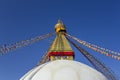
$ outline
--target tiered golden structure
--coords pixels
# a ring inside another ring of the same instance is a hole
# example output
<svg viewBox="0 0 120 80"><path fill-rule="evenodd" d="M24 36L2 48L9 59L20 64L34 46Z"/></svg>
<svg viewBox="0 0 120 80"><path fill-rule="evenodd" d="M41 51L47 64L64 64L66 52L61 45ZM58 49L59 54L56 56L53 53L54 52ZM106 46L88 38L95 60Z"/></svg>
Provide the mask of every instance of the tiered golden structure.
<svg viewBox="0 0 120 80"><path fill-rule="evenodd" d="M50 48L48 52L49 56L49 58L51 61L54 60L58 60L62 59L69 60L73 60L74 58L74 52L71 47L67 39L66 38L66 34L65 36L66 31L66 27L65 26L62 22L63 21L58 20L58 22L55 26L56 36L55 41L54 39L53 43Z"/></svg>

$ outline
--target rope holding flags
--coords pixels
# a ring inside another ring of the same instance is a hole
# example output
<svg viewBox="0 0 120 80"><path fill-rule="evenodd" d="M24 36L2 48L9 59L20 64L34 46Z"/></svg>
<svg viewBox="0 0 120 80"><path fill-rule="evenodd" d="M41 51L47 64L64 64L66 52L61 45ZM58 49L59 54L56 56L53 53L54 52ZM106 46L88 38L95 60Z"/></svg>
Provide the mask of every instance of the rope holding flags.
<svg viewBox="0 0 120 80"><path fill-rule="evenodd" d="M95 51L105 55L111 57L115 59L120 60L120 53L118 52L113 51L106 48L103 48L93 44L87 42L79 39L75 37L68 34L66 34L67 36L75 40L81 44Z"/></svg>

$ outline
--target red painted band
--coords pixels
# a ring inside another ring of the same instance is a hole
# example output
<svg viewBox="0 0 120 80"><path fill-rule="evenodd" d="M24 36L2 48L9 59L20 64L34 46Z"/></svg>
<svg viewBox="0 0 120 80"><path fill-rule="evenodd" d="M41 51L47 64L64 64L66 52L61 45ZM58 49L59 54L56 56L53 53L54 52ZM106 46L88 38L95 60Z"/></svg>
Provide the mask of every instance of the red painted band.
<svg viewBox="0 0 120 80"><path fill-rule="evenodd" d="M74 52L49 52L49 56L74 56Z"/></svg>

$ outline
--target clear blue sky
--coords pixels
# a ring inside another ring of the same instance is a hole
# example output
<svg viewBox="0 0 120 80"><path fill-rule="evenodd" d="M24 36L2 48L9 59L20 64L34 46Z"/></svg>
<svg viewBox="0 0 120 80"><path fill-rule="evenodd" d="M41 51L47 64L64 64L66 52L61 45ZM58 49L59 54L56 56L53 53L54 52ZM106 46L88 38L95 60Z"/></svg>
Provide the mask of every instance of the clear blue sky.
<svg viewBox="0 0 120 80"><path fill-rule="evenodd" d="M118 0L50 0L0 0L0 45L7 44L11 44L19 41L28 39L37 36L45 34L50 32L54 32L54 26L57 22L58 19L62 19L65 24L66 24L68 33L78 38L89 42L115 51L120 52L120 1ZM21 77L31 69L36 66L36 64L40 61L41 57L49 47L50 43L52 42L52 38L44 40L43 40L37 43L21 48L2 56L0 56L0 80L17 80ZM111 58L105 56L86 48L87 50L101 61L103 62L109 67L120 77L120 61L115 60ZM89 65L89 63L81 56L79 52L75 49L76 56L76 60L77 60Z"/></svg>

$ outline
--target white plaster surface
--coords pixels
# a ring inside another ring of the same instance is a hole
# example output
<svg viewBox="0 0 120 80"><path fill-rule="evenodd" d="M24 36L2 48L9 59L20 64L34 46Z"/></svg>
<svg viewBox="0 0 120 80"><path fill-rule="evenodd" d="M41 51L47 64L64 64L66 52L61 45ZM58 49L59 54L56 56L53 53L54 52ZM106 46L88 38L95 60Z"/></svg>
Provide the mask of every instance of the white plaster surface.
<svg viewBox="0 0 120 80"><path fill-rule="evenodd" d="M101 73L94 69L82 63L76 61L68 60L54 60L56 61L49 62L42 65L40 65L36 67L31 70L20 79L21 80L107 80L106 77L101 74Z"/></svg>

